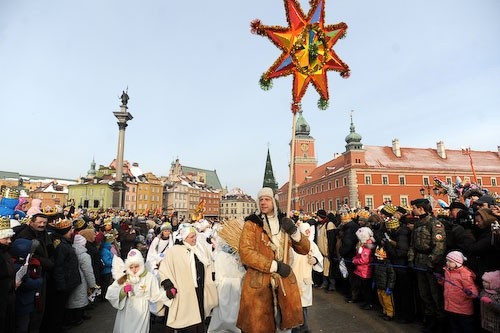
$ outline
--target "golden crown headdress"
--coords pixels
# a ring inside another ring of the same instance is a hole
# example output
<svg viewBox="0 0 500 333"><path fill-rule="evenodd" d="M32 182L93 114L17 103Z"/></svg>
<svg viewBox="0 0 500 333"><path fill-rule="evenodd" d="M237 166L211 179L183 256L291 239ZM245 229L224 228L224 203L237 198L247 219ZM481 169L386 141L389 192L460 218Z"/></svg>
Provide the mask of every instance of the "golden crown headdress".
<svg viewBox="0 0 500 333"><path fill-rule="evenodd" d="M10 223L10 218L6 216L1 216L0 219L0 230L9 229L11 228Z"/></svg>
<svg viewBox="0 0 500 333"><path fill-rule="evenodd" d="M2 197L5 198L18 199L20 195L20 192L16 189L7 187L2 190Z"/></svg>
<svg viewBox="0 0 500 333"><path fill-rule="evenodd" d="M368 211L363 209L364 210L362 210L358 212L358 216L359 218L364 220L368 220L368 219L371 215L372 214Z"/></svg>
<svg viewBox="0 0 500 333"><path fill-rule="evenodd" d="M112 223L113 218L112 217L108 217L103 220L103 224L107 225L111 225Z"/></svg>
<svg viewBox="0 0 500 333"><path fill-rule="evenodd" d="M30 220L30 217L26 216L25 217L19 220L19 223L23 225L23 224L27 224Z"/></svg>
<svg viewBox="0 0 500 333"><path fill-rule="evenodd" d="M57 214L57 209L58 208L54 207L47 206L43 208L43 214L47 216L53 216Z"/></svg>
<svg viewBox="0 0 500 333"><path fill-rule="evenodd" d="M342 213L341 216L341 223L343 223L348 222L352 220L351 215L351 213L347 212L349 213Z"/></svg>
<svg viewBox="0 0 500 333"><path fill-rule="evenodd" d="M397 218L393 217L389 217L391 218L386 219L385 224L387 229L396 229L400 226L400 222Z"/></svg>
<svg viewBox="0 0 500 333"><path fill-rule="evenodd" d="M73 225L72 224L71 220L67 219L62 219L60 218L51 223L51 226L57 229L64 229L69 228Z"/></svg>
<svg viewBox="0 0 500 333"><path fill-rule="evenodd" d="M386 250L382 247L381 246L377 246L375 252L375 256L380 259L385 259L387 258L387 254Z"/></svg>

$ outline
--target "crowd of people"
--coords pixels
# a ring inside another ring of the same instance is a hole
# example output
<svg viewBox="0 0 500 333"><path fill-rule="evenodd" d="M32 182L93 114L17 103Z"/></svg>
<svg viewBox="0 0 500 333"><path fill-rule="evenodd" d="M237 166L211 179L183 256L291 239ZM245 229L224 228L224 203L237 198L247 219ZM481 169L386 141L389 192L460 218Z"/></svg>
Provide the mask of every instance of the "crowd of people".
<svg viewBox="0 0 500 333"><path fill-rule="evenodd" d="M315 274L315 285L327 292L343 292L346 303L358 303L361 308L367 310L378 309L383 320L403 323L422 322L422 332L500 332L500 326L500 211L500 199L480 191L473 191L465 200L458 198L449 205L434 207L429 199L421 198L411 201L411 208L401 207L388 202L371 212L368 208L353 211L345 207L342 212L328 213L322 209L316 212L316 219L306 216L301 218L316 225L317 235L316 240L325 258L325 269L323 274ZM301 220L300 212L296 212L296 219Z"/></svg>
<svg viewBox="0 0 500 333"><path fill-rule="evenodd" d="M464 201L461 197L439 210L426 198L411 200L411 208L396 206L389 202L375 209L350 209L346 206L335 212L320 210L308 215L303 212L290 212L289 217L279 209L272 189L264 188L257 194L258 210L244 220L210 221L202 218L195 221L170 220L167 216L140 216L124 211L89 212L82 208L42 209L42 201L34 199L24 218L0 217L0 299L0 332L65 332L91 318L92 309L107 301L117 310L113 332L149 332L151 320L160 320L167 333L230 332L309 332L308 310L313 304L313 287L343 294L346 303L355 303L365 310L379 311L381 320L408 323L420 321L424 332L500 332L500 208L496 197L477 190Z"/></svg>

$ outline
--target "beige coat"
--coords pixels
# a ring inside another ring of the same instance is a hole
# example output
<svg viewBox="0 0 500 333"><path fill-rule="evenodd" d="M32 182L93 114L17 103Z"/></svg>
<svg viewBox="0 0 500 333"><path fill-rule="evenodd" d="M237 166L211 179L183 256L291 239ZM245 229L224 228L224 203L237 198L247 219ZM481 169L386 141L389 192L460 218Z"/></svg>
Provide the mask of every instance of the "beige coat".
<svg viewBox="0 0 500 333"><path fill-rule="evenodd" d="M176 329L180 329L203 322L198 310L198 302L193 279L189 262L189 252L187 247L183 245L175 245L167 251L164 259L160 264L158 272L160 277L160 281L170 279L177 290L177 295L168 303L169 308L166 326ZM215 284L212 278L212 263L210 258L207 258L206 253L201 253L197 257L204 265L205 270L204 291L204 310L205 316L209 316L211 311L218 303L217 292Z"/></svg>

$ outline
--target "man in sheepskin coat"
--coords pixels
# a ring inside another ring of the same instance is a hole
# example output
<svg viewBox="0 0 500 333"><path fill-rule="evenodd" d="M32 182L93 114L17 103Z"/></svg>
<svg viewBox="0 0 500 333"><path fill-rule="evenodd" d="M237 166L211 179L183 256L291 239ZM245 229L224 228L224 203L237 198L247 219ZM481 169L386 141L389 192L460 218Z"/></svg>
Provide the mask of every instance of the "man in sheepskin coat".
<svg viewBox="0 0 500 333"><path fill-rule="evenodd" d="M255 213L246 218L239 244L239 251L241 259L247 270L243 282L237 326L245 333L255 333L283 331L302 325L303 321L302 308L299 289L296 278L289 264L284 261L284 251L288 252L286 257L290 258L290 245L297 253L307 255L310 249L309 239L299 231L292 220L281 214L276 203L272 189L264 187L258 194L259 210ZM288 236L291 240L285 249L285 240Z"/></svg>

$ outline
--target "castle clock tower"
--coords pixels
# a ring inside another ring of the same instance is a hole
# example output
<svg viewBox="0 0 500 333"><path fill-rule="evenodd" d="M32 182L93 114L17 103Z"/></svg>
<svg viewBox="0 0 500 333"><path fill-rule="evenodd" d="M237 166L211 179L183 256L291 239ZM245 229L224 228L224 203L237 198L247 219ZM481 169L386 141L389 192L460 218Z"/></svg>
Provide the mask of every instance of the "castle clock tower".
<svg viewBox="0 0 500 333"><path fill-rule="evenodd" d="M294 179L294 186L298 185L305 181L307 176L317 167L317 160L315 154L315 139L310 136L310 127L304 118L301 110L297 119L295 137L296 142L295 143Z"/></svg>

